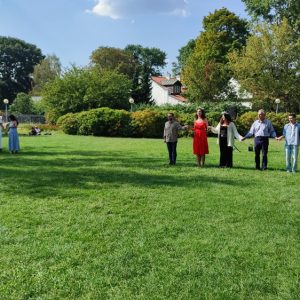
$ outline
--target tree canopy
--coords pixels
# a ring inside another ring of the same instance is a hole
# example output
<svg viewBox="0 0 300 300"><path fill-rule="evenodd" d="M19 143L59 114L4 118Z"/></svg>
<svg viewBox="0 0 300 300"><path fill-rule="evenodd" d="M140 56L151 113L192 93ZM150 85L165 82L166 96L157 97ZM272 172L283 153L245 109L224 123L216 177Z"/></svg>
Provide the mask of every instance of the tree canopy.
<svg viewBox="0 0 300 300"><path fill-rule="evenodd" d="M39 64L34 67L34 70L32 75L33 81L33 87L32 94L36 95L40 95L45 84L49 81L54 79L59 76L60 76L61 72L61 64L59 58L55 55L46 55L48 56L39 63Z"/></svg>
<svg viewBox="0 0 300 300"><path fill-rule="evenodd" d="M133 97L136 103L147 103L151 101L151 91L150 76L156 76L161 75L161 70L166 64L166 53L157 48L153 48L143 47L140 45L127 45L124 50L132 56L136 62L135 67L136 65L135 72L133 78L133 83L131 96Z"/></svg>
<svg viewBox="0 0 300 300"><path fill-rule="evenodd" d="M16 98L14 102L10 107L10 112L16 114L31 114L35 113L34 104L32 97L25 93L18 93Z"/></svg>
<svg viewBox="0 0 300 300"><path fill-rule="evenodd" d="M182 75L183 80L188 89L187 95L192 102L207 101L216 101L232 94L231 88L229 84L232 75L228 66L228 61L227 54L235 49L241 49L246 42L247 37L249 34L247 22L225 8L221 8L203 19L203 27L205 31L201 32L199 36L196 40L196 45L193 52L187 59Z"/></svg>
<svg viewBox="0 0 300 300"><path fill-rule="evenodd" d="M189 57L190 57L194 50L196 45L196 43L195 39L191 39L187 44L179 49L179 54L177 57L178 64L174 63L173 64L173 69L172 71L174 75L177 75L181 73L184 68Z"/></svg>
<svg viewBox="0 0 300 300"><path fill-rule="evenodd" d="M31 75L34 69L34 66L38 64L44 57L42 54L41 50L34 45L30 44L18 39L9 37L0 37L0 99L7 98L12 101L18 93L22 92L27 93L31 90L32 86L32 80Z"/></svg>
<svg viewBox="0 0 300 300"><path fill-rule="evenodd" d="M43 90L42 97L45 107L47 107L48 117L51 121L56 121L58 117L70 112L78 112L94 108L105 107L120 109L128 108L128 101L130 93L131 83L129 79L124 75L111 70L103 70L86 68L84 69L73 66L70 70L65 73L61 78L58 77L46 84Z"/></svg>
<svg viewBox="0 0 300 300"><path fill-rule="evenodd" d="M133 78L136 66L136 62L131 54L122 49L111 47L100 47L93 51L90 57L92 66L94 66L102 70L113 70L126 75L131 79Z"/></svg>
<svg viewBox="0 0 300 300"><path fill-rule="evenodd" d="M281 98L281 106L290 111L300 112L300 106L300 38L295 43L295 33L289 25L287 20L284 19L282 23L278 25L276 24L270 25L263 23L257 26L253 32L253 35L249 37L246 47L240 52L236 51L229 55L231 69L234 71L234 78L238 80L242 88L253 94L254 98L254 102L259 103L260 106L268 108L273 105L276 98Z"/></svg>
<svg viewBox="0 0 300 300"><path fill-rule="evenodd" d="M253 19L261 18L270 23L279 23L285 18L287 19L290 25L294 30L300 34L300 0L258 0L260 1L254 0L242 0L245 4L248 12L255 18Z"/></svg>

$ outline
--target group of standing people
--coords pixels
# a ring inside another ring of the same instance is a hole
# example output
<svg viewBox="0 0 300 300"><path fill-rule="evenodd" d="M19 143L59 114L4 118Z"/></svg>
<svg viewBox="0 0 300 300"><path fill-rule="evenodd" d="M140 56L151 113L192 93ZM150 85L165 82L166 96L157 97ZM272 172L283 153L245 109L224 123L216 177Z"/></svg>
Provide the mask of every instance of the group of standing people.
<svg viewBox="0 0 300 300"><path fill-rule="evenodd" d="M17 119L14 115L10 115L9 117L9 121L4 128L2 116L0 119L0 150L1 152L3 148L2 145L2 131L5 129L9 130L8 131L8 145L9 151L13 154L14 154L18 153L20 149L19 138L18 132L17 129L19 123Z"/></svg>
<svg viewBox="0 0 300 300"><path fill-rule="evenodd" d="M278 137L270 121L266 119L266 113L261 108L258 112L258 119L252 125L249 131L244 137L240 135L229 113L223 111L220 121L216 127L209 126L204 109L198 108L195 115L194 125L192 129L194 131L193 144L193 152L196 156L197 160L197 165L204 168L205 162L205 156L209 153L207 135L208 130L218 135L218 140L220 152L220 158L219 167L233 168L233 151L235 139L241 141L254 136L255 164L257 170L267 170L268 160L268 154L269 138L271 137L281 141L284 137L286 142L285 148L286 160L286 166L287 172L296 172L297 168L298 153L300 141L300 124L296 122L296 114L289 114L288 119L289 123L284 126L283 132L282 136ZM187 129L188 125L182 126L174 119L174 114L170 112L168 115L168 120L165 124L164 131L164 141L166 142L169 154L170 165L176 165L177 151L176 153L178 133L181 130ZM260 163L260 156L262 152L262 160Z"/></svg>

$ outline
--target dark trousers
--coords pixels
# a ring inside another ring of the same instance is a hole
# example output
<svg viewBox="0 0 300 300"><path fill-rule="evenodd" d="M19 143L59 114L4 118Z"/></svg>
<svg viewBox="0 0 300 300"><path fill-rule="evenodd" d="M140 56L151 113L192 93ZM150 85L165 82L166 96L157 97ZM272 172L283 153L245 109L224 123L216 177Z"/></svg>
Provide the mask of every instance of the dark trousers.
<svg viewBox="0 0 300 300"><path fill-rule="evenodd" d="M268 159L267 158L269 142L269 138L267 137L255 137L254 143L255 145L254 150L255 148L255 157L256 169L260 169L260 152L262 152L262 170L266 170L267 168Z"/></svg>
<svg viewBox="0 0 300 300"><path fill-rule="evenodd" d="M176 163L177 152L176 151L177 145L177 141L175 142L168 142L166 143L167 145L169 156L170 164L175 165Z"/></svg>
<svg viewBox="0 0 300 300"><path fill-rule="evenodd" d="M219 139L220 155L220 167L226 167L231 168L233 165L233 147L231 147L227 146L227 137L225 138L221 138Z"/></svg>

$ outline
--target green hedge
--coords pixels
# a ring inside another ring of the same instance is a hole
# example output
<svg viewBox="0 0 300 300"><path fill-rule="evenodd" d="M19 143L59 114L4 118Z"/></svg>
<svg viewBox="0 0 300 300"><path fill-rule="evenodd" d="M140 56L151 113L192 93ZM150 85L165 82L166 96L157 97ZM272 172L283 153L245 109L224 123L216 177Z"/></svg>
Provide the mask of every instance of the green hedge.
<svg viewBox="0 0 300 300"><path fill-rule="evenodd" d="M236 119L236 124L239 131L242 135L246 134L249 130L252 124L257 118L257 112L248 112L238 117L237 121ZM277 114L273 112L269 112L271 113L267 113L266 118L270 120L277 134L277 136L282 135L282 131L285 124L288 123L288 113L279 113Z"/></svg>
<svg viewBox="0 0 300 300"><path fill-rule="evenodd" d="M164 125L168 111L162 111L147 109L130 113L124 110L116 110L108 108L101 108L77 113L69 113L59 118L57 124L66 134L105 136L143 137L150 138L162 138ZM248 132L252 124L257 118L257 112L247 112L238 117L236 124L239 132L243 135ZM287 122L288 114L284 113L277 114L268 112L267 117L272 123L278 135L281 135L283 127ZM194 121L194 114L190 113L181 113L175 112L175 117L181 124L190 125L192 126ZM219 112L209 112L207 115L208 121L210 125L216 126L221 116ZM192 131L182 131L180 134L186 136L192 135Z"/></svg>

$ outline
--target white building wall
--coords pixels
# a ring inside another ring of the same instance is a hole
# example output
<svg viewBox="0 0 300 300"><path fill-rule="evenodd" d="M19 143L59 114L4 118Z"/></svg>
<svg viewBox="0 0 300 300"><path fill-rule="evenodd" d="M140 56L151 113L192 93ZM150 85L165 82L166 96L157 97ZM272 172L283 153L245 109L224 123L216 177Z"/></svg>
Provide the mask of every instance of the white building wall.
<svg viewBox="0 0 300 300"><path fill-rule="evenodd" d="M168 89L165 89L158 84L156 82L152 81L152 100L154 100L155 104L160 105L168 104L175 105L180 103L180 102L169 95Z"/></svg>

